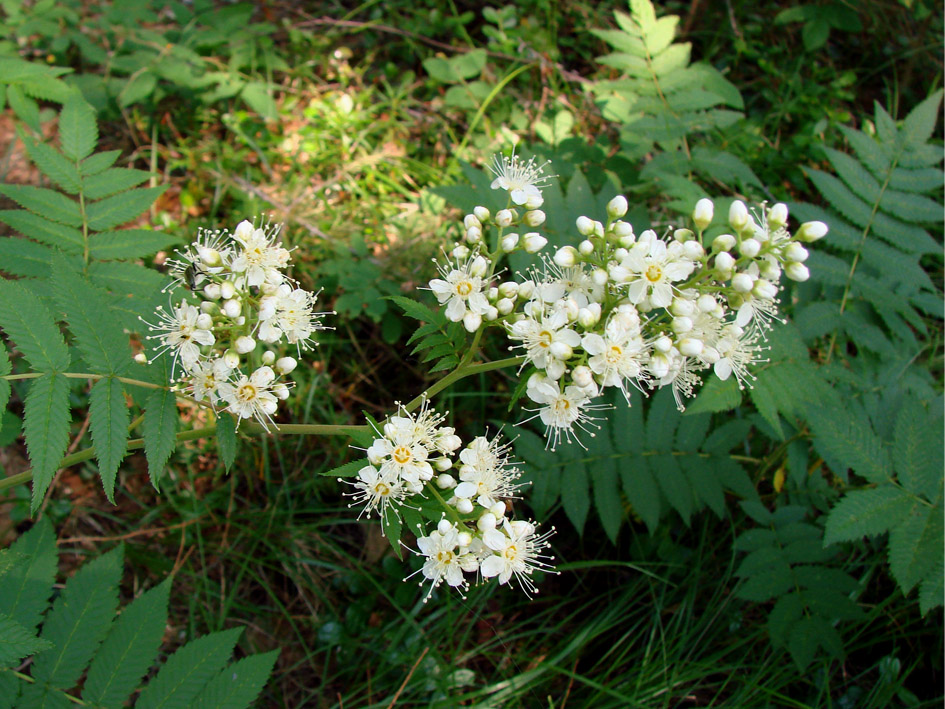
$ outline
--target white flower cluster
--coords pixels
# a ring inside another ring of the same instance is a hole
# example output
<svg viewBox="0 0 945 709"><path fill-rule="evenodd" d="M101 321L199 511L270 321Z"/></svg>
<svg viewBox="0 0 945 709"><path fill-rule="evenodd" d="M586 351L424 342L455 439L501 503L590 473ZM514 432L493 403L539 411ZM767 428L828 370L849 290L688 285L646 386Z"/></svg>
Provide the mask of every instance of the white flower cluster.
<svg viewBox="0 0 945 709"><path fill-rule="evenodd" d="M493 216L481 206L464 218L465 239L451 251L456 265L441 269L442 278L429 283L449 318L476 332L484 322L501 325L525 357L526 395L534 404L552 450L562 438L572 439L575 427L586 431L594 425L591 412L607 407L592 402L608 387L615 387L627 398L631 386L643 391L671 385L680 410L701 381L701 373L710 369L723 381L734 374L741 388L751 379L750 366L763 361L764 339L777 315L781 275L800 282L808 279L806 243L824 237L828 228L821 222L805 222L793 235L787 230L788 210L782 203L752 214L742 201L734 201L729 209L727 231L710 238L706 233L715 216L712 200L700 199L692 215L695 230L682 227L663 237L649 229L639 234L623 219L629 208L622 195L608 202L606 224L582 215L576 222L576 246L566 245L521 278L502 282L494 275L501 256L521 249L536 254L548 241L536 231L519 236L519 227L536 228L545 221L539 187L544 178L533 162L523 164L514 158L495 161L493 188L509 190L510 207ZM511 204L525 206L522 217Z"/></svg>
<svg viewBox="0 0 945 709"><path fill-rule="evenodd" d="M550 557L543 553L549 546L548 539L554 530L538 535L532 522L508 519L505 498L515 497L521 472L509 462L509 446L496 438L477 437L461 450L462 442L452 427L442 426L445 416L434 412L425 400L416 417L401 409L400 414L390 417L367 450L368 465L361 468L356 479L347 483L355 489L350 494L368 515L376 510L383 519L392 514L399 516L402 507L414 507L433 496L447 506L452 522L444 517L429 535L418 535L417 546L425 561L418 573L431 582L429 593L444 581L451 587L468 588L467 574L477 574L486 579L497 577L500 584L505 584L514 576L523 590L530 594L538 592L531 577L535 570L549 571ZM449 491L451 496L446 500L440 491ZM411 505L411 496L418 496Z"/></svg>
<svg viewBox="0 0 945 709"><path fill-rule="evenodd" d="M295 370L297 360L289 356L278 357L271 347L283 340L295 346L297 353L312 346L315 331L325 329L320 321L324 313L314 311L316 295L300 288L283 273L290 261L290 253L279 240L281 225L266 224L258 227L248 221L242 221L233 232L200 230L197 240L168 262L171 274L175 276L174 286L186 284L200 300L197 306L184 299L169 309L157 308L157 323L148 325L153 334L147 338L159 340L158 353L168 352L185 373L176 380L184 385L195 400L208 403L212 408L230 411L240 419L255 417L267 430L280 400L288 399L291 383L281 378Z"/></svg>

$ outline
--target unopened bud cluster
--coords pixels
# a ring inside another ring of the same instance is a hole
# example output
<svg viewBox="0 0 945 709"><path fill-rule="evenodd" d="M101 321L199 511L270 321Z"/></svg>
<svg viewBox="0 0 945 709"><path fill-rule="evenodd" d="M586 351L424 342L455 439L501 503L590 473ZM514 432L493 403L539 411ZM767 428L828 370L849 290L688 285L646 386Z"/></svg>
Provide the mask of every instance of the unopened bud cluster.
<svg viewBox="0 0 945 709"><path fill-rule="evenodd" d="M534 523L508 518L505 498L514 497L521 472L509 462L508 445L495 438L477 437L465 447L453 428L442 425L446 415L435 413L425 400L418 414L412 415L402 408L386 422L367 451L367 464L359 471L356 481L347 481L354 489L352 495L368 515L376 510L386 520L390 514L399 517L403 508L417 508L425 498L438 498L446 503L451 519L444 517L432 532L416 529L418 552L425 560L418 573L431 582L430 592L442 582L460 589L468 588L467 574L480 575L485 579L496 578L503 585L514 576L523 590L530 594L537 591L532 578L534 570L548 571L550 558L543 553L548 547L548 538L553 531L538 535Z"/></svg>
<svg viewBox="0 0 945 709"><path fill-rule="evenodd" d="M314 312L316 295L297 287L284 273L291 255L278 239L282 225L267 224L260 227L243 220L233 232L201 230L196 240L167 263L176 279L172 287L187 285L199 302L196 306L184 298L169 311L159 306L156 324L150 325L151 337L161 343L158 352L168 352L184 372L177 380L198 401L205 402L217 410L227 410L241 419L255 417L267 430L280 400L288 399L291 382L285 378L298 364L292 356L278 356L272 348L283 341L294 346L298 354L314 345L314 331L324 329L320 319L325 313Z"/></svg>

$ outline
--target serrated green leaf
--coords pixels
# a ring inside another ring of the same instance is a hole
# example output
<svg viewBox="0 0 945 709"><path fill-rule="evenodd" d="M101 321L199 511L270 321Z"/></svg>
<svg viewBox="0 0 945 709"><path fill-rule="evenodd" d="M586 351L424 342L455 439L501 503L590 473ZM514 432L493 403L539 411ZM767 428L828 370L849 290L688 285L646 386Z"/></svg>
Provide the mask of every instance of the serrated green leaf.
<svg viewBox="0 0 945 709"><path fill-rule="evenodd" d="M0 614L0 668L13 666L25 657L53 647L49 642L36 637L35 632L25 628L9 616Z"/></svg>
<svg viewBox="0 0 945 709"><path fill-rule="evenodd" d="M6 96L9 103L10 107L16 115L36 133L40 133L42 129L40 122L39 110L36 101L29 97L20 85L14 84L9 84L6 88Z"/></svg>
<svg viewBox="0 0 945 709"><path fill-rule="evenodd" d="M210 680L193 703L194 709L244 709L252 704L270 676L279 650L266 653L249 656L224 668L217 676Z"/></svg>
<svg viewBox="0 0 945 709"><path fill-rule="evenodd" d="M34 380L25 401L25 413L24 430L26 443L33 472L33 491L31 511L35 512L39 507L65 452L68 441L69 425L71 421L68 396L69 390L67 379L59 373L49 372Z"/></svg>
<svg viewBox="0 0 945 709"><path fill-rule="evenodd" d="M113 165L121 154L121 150L114 150L96 153L83 160L80 165L81 174L85 177L96 175Z"/></svg>
<svg viewBox="0 0 945 709"><path fill-rule="evenodd" d="M794 588L794 581L788 564L784 562L783 564L776 564L768 567L764 570L746 578L738 587L735 594L738 598L756 602L764 602L777 597Z"/></svg>
<svg viewBox="0 0 945 709"><path fill-rule="evenodd" d="M353 477L357 476L361 469L365 468L370 463L364 458L358 458L324 472L320 475L337 478L342 477Z"/></svg>
<svg viewBox="0 0 945 709"><path fill-rule="evenodd" d="M694 508L694 503L691 490L685 478L675 457L671 455L659 455L651 457L649 464L660 488L670 505L678 511L684 522L688 525Z"/></svg>
<svg viewBox="0 0 945 709"><path fill-rule="evenodd" d="M41 637L53 644L53 648L35 656L33 663L33 676L37 682L64 689L70 688L76 683L108 629L118 604L118 585L122 570L123 546L119 547L84 565L68 580L62 593L56 600L43 625Z"/></svg>
<svg viewBox="0 0 945 709"><path fill-rule="evenodd" d="M238 445L238 438L236 432L236 423L233 417L228 413L221 413L217 418L217 442L220 455L225 467L228 472L235 461Z"/></svg>
<svg viewBox="0 0 945 709"><path fill-rule="evenodd" d="M94 109L86 102L80 93L75 92L64 102L63 107L59 120L59 134L63 153L69 158L76 161L82 160L91 154L94 149L98 139L98 130L96 125Z"/></svg>
<svg viewBox="0 0 945 709"><path fill-rule="evenodd" d="M936 506L928 506L916 504L903 522L891 530L889 540L889 557L890 571L906 595L935 568L945 553L943 549L943 509L941 498Z"/></svg>
<svg viewBox="0 0 945 709"><path fill-rule="evenodd" d="M942 416L930 417L918 401L907 399L902 406L896 420L892 449L893 465L903 486L911 493L924 495L927 499L932 500L937 496L942 485L943 474L942 421Z"/></svg>
<svg viewBox="0 0 945 709"><path fill-rule="evenodd" d="M1 210L0 215L0 221L14 229L24 236L61 249L65 252L81 254L84 247L81 231L49 220L25 210Z"/></svg>
<svg viewBox="0 0 945 709"><path fill-rule="evenodd" d="M850 492L832 509L826 522L824 546L843 541L853 541L863 537L881 534L902 522L910 513L915 500L900 488L890 485L882 485L876 488Z"/></svg>
<svg viewBox="0 0 945 709"><path fill-rule="evenodd" d="M70 161L58 151L47 144L38 142L27 136L21 136L30 158L43 174L70 194L78 194L80 187L79 173L75 163Z"/></svg>
<svg viewBox="0 0 945 709"><path fill-rule="evenodd" d="M944 91L940 89L920 103L908 114L903 123L901 132L906 142L915 145L924 144L930 140L934 132L940 112L939 108Z"/></svg>
<svg viewBox="0 0 945 709"><path fill-rule="evenodd" d="M859 475L874 483L881 483L889 480L891 473L888 454L881 441L872 430L868 421L857 420L832 414L829 409L825 410L811 410L809 422L814 433L818 450L824 452L834 461L839 461L843 468L834 471L840 474L849 466Z"/></svg>
<svg viewBox="0 0 945 709"><path fill-rule="evenodd" d="M15 541L8 550L19 559L12 568L5 573L0 588L0 613L8 614L29 630L35 630L47 607L58 565L55 531L47 518L43 517L34 523L32 527Z"/></svg>
<svg viewBox="0 0 945 709"><path fill-rule="evenodd" d="M49 247L25 239L12 237L0 237L0 262L4 271L17 276L46 279L50 274L50 266L54 253Z"/></svg>
<svg viewBox="0 0 945 709"><path fill-rule="evenodd" d="M756 379L748 390L752 402L764 419L772 428L780 440L784 440L785 436L781 425L777 402L769 383L769 378L771 374L771 368L759 372Z"/></svg>
<svg viewBox="0 0 945 709"><path fill-rule="evenodd" d="M674 398L668 386L659 391L652 397L650 406L647 412L647 417L645 433L646 447L650 450L661 452L672 452L675 430L680 419L680 415L676 408Z"/></svg>
<svg viewBox="0 0 945 709"><path fill-rule="evenodd" d="M228 630L209 634L188 643L176 651L141 693L136 704L136 709L188 709L207 682L222 669L230 655L241 632L240 627Z"/></svg>
<svg viewBox="0 0 945 709"><path fill-rule="evenodd" d="M593 489L594 503L604 529L612 543L616 544L617 536L624 517L620 493L618 485L618 473L616 461L612 458L591 466L590 475Z"/></svg>
<svg viewBox="0 0 945 709"><path fill-rule="evenodd" d="M127 372L132 362L128 339L115 322L101 315L109 310L110 303L107 295L95 287L84 277L72 269L61 256L56 256L53 266L53 296L60 311L65 313L69 328L75 337L76 344L91 372L121 375Z"/></svg>
<svg viewBox="0 0 945 709"><path fill-rule="evenodd" d="M790 629L787 644L788 649L798 669L802 671L812 662L818 647L821 643L821 639L824 622L817 618L805 617L796 621Z"/></svg>
<svg viewBox="0 0 945 709"><path fill-rule="evenodd" d="M89 279L94 285L124 296L129 294L141 297L147 301L149 311L141 315L151 315L153 311L153 302L158 294L169 282L168 278L154 270L132 263L114 261L112 262L93 262L89 269Z"/></svg>
<svg viewBox="0 0 945 709"><path fill-rule="evenodd" d="M767 627L772 644L776 647L785 647L790 630L801 617L804 611L804 605L799 594L794 591L780 597L775 604L768 616Z"/></svg>
<svg viewBox="0 0 945 709"><path fill-rule="evenodd" d="M407 316L420 321L430 323L440 323L445 322L445 317L440 313L435 313L426 306L414 300L401 296L391 295L393 296L386 296L386 300L391 300L399 306Z"/></svg>
<svg viewBox="0 0 945 709"><path fill-rule="evenodd" d="M121 706L138 684L156 658L164 633L167 620L170 579L145 592L123 609L119 617L111 624L108 633L91 663L82 694L83 700L101 706Z"/></svg>
<svg viewBox="0 0 945 709"><path fill-rule="evenodd" d="M82 225L82 216L77 202L54 190L26 185L0 184L0 193L12 200L27 210L67 226L76 227Z"/></svg>
<svg viewBox="0 0 945 709"><path fill-rule="evenodd" d="M681 458L682 468L688 480L695 498L708 506L719 518L723 518L725 514L725 498L722 484L714 469L710 466L705 465L703 461L692 457Z"/></svg>
<svg viewBox="0 0 945 709"><path fill-rule="evenodd" d="M148 209L151 205L165 190L166 186L134 189L105 198L86 207L89 228L99 232L112 229L133 219Z"/></svg>
<svg viewBox="0 0 945 709"><path fill-rule="evenodd" d="M565 464L561 471L561 497L565 512L579 534L583 534L583 529L590 507L590 499L588 475L583 465L573 464Z"/></svg>
<svg viewBox="0 0 945 709"><path fill-rule="evenodd" d="M92 176L84 177L82 185L86 199L97 200L122 192L143 183L151 177L151 173L140 170L125 168L109 168Z"/></svg>
<svg viewBox="0 0 945 709"><path fill-rule="evenodd" d="M693 402L686 407L685 416L702 413L712 413L731 410L740 405L742 401L742 396L736 377L729 377L725 382L713 376L709 378Z"/></svg>
<svg viewBox="0 0 945 709"><path fill-rule="evenodd" d="M93 258L102 260L113 259L129 259L140 258L152 255L156 252L181 241L177 238L164 232L139 229L127 229L118 231L98 233L91 236L90 241L90 253Z"/></svg>
<svg viewBox="0 0 945 709"><path fill-rule="evenodd" d="M114 488L118 468L127 451L127 442L130 414L125 401L122 385L117 378L110 376L98 381L92 388L89 399L89 408L91 423L90 428L104 490L107 498L114 504Z"/></svg>
<svg viewBox="0 0 945 709"><path fill-rule="evenodd" d="M158 389L148 395L142 425L149 477L153 486L157 491L166 462L176 447L176 431L178 418L175 394L167 389Z"/></svg>
<svg viewBox="0 0 945 709"><path fill-rule="evenodd" d="M943 589L943 580L945 580L945 568L943 568L943 564L940 560L938 565L930 571L928 575L921 582L919 593L920 612L924 618L932 609L942 606L945 601L945 589Z"/></svg>

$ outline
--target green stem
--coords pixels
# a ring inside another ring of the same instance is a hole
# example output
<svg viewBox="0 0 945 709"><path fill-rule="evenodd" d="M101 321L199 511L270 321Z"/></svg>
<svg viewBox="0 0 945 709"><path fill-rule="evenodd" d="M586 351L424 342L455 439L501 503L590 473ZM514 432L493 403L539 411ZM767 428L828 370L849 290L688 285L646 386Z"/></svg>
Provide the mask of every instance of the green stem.
<svg viewBox="0 0 945 709"><path fill-rule="evenodd" d="M170 388L165 385L161 385L125 377L116 376L109 374L77 373L76 372L58 372L58 374L66 378L86 379L97 380L112 377L123 383L144 388L153 389L161 389L166 390ZM9 381L18 380L25 380L42 377L49 372L29 372L31 373L2 375L0 379L4 379Z"/></svg>
<svg viewBox="0 0 945 709"><path fill-rule="evenodd" d="M438 381L403 407L405 411L409 412L420 406L424 399L429 399L455 382L468 376L513 366L519 366L525 362L525 356L518 356L494 361L460 366L455 370Z"/></svg>
<svg viewBox="0 0 945 709"><path fill-rule="evenodd" d="M68 694L63 690L56 688L54 689L68 700L78 705L84 706L88 706L88 703L78 698L72 696ZM28 675L12 670L6 670L20 679L33 684L37 681Z"/></svg>

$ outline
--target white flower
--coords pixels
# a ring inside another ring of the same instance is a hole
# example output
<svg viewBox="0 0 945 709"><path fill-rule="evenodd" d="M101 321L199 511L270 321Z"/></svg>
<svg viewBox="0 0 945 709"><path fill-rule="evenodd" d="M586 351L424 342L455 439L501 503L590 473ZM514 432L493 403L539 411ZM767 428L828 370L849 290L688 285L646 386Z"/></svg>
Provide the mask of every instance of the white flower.
<svg viewBox="0 0 945 709"><path fill-rule="evenodd" d="M427 557L420 571L425 578L432 581L429 591L424 601L428 600L434 589L444 581L451 587L464 587L468 585L463 576L463 572L461 555L459 548L459 533L455 525L441 522L437 529L428 536L417 538L417 544L422 556Z"/></svg>
<svg viewBox="0 0 945 709"><path fill-rule="evenodd" d="M474 252L462 266L457 260L454 268L437 266L443 278L430 280L429 285L440 304L447 304L445 315L452 322L462 322L467 313L473 313L481 317L489 309L489 303L483 290L485 285L483 280L488 264L485 258Z"/></svg>
<svg viewBox="0 0 945 709"><path fill-rule="evenodd" d="M269 366L264 366L257 369L248 377L244 374L235 383L222 383L218 385L220 397L229 402L228 410L237 415L240 420L254 416L268 432L268 424L274 424L272 416L276 411L278 403L277 397L269 389L276 376Z"/></svg>
<svg viewBox="0 0 945 709"><path fill-rule="evenodd" d="M232 369L227 364L221 356L208 361L198 363L190 372L190 388L193 398L199 401L207 400L211 405L215 405L219 399L218 387L222 384L228 383Z"/></svg>
<svg viewBox="0 0 945 709"><path fill-rule="evenodd" d="M604 335L593 333L586 334L582 340L582 346L590 356L587 363L590 369L597 375L602 386L617 386L626 398L628 393L624 382L629 381L640 389L639 379L644 373L644 367L649 355L644 341L638 329L628 327L612 326L613 317L605 329Z"/></svg>
<svg viewBox="0 0 945 709"><path fill-rule="evenodd" d="M567 317L564 311L559 310L550 315L541 315L537 318L524 318L508 327L509 337L514 340L518 340L526 351L526 358L540 369L545 369L553 358L565 360L571 356L574 347L580 346L581 339L577 332L566 327Z"/></svg>
<svg viewBox="0 0 945 709"><path fill-rule="evenodd" d="M326 329L321 322L321 318L327 313L315 312L314 307L317 296L309 291L281 284L273 295L263 297L260 302L259 316L260 320L258 335L261 340L267 342L276 342L284 335L290 344L296 344L299 349L310 349L314 331Z"/></svg>
<svg viewBox="0 0 945 709"><path fill-rule="evenodd" d="M160 323L148 327L153 332L159 332L163 334L151 335L148 339L160 338L162 345L161 351L170 351L173 355L176 366L178 358L188 372L195 368L201 355L199 346L212 346L215 342L215 337L209 328L200 326L207 325L204 315L197 307L181 302L174 310L173 314L168 313L162 306L158 306L156 313Z"/></svg>
<svg viewBox="0 0 945 709"><path fill-rule="evenodd" d="M644 232L637 243L633 245L620 266L629 272L625 280L629 285L628 295L631 302L637 304L649 295L650 302L657 307L668 307L673 300L673 288L672 283L686 278L694 271L695 263L683 256L683 245L674 241L668 245L652 232Z"/></svg>
<svg viewBox="0 0 945 709"><path fill-rule="evenodd" d="M694 388L702 382L695 368L703 365L692 358L682 355L676 348L671 348L668 352L654 354L649 365L651 371L658 380L658 386L661 388L668 385L672 386L674 397L678 411L684 411L685 407L684 399L693 397Z"/></svg>
<svg viewBox="0 0 945 709"><path fill-rule="evenodd" d="M392 503L402 501L408 493L402 482L391 472L378 471L373 465L364 466L359 472L357 481L352 482L339 478L339 481L346 482L355 488L355 493L348 493L356 499L356 503L366 503L360 515L365 514L369 517L377 509L381 518L385 519Z"/></svg>
<svg viewBox="0 0 945 709"><path fill-rule="evenodd" d="M555 450L563 434L568 443L574 435L573 428L576 426L586 432L592 418L586 412L593 409L607 408L602 405L590 405L590 398L583 389L575 385L567 385L562 392L559 382L538 378L534 382L530 381L526 391L528 397L536 403L542 405L537 411L537 415L546 427L546 437L551 450Z"/></svg>
<svg viewBox="0 0 945 709"><path fill-rule="evenodd" d="M461 481L454 491L455 497L470 499L475 497L478 504L487 509L492 508L502 497L512 497L519 486L515 482L521 475L521 471L511 466L508 457L509 444L501 444L498 435L491 440L481 436L474 439L460 454L461 465L459 475Z"/></svg>
<svg viewBox="0 0 945 709"><path fill-rule="evenodd" d="M194 290L205 280L207 275L221 272L232 256L232 243L227 234L219 230L210 230L199 228L197 238L183 250L174 251L177 257L166 261L170 275L173 276L173 282L166 290L180 284L184 284Z"/></svg>
<svg viewBox="0 0 945 709"><path fill-rule="evenodd" d="M485 530L482 536L484 544L495 553L485 558L480 565L480 570L484 578L498 577L499 584L505 584L514 576L525 593L531 595L537 593L537 589L531 577L535 570L550 572L552 568L548 562L554 557L541 553L550 546L548 540L554 532L553 528L545 534L536 535L534 525L525 521L509 521L505 519L502 531L498 529Z"/></svg>
<svg viewBox="0 0 945 709"><path fill-rule="evenodd" d="M490 169L496 176L491 185L491 189L502 189L508 191L512 202L517 205L527 205L529 209L536 209L542 205L543 201L540 190L550 177L542 174L547 162L537 166L533 157L525 164L514 154L510 157L498 155L493 155L493 161Z"/></svg>
<svg viewBox="0 0 945 709"><path fill-rule="evenodd" d="M283 283L284 277L281 270L287 266L290 258L289 251L282 247L281 243L276 241L282 226L268 224L261 228L255 228L253 224L245 220L236 227L233 237L243 249L234 256L229 268L236 273L245 273L247 286L258 286L268 283L276 285Z"/></svg>
<svg viewBox="0 0 945 709"><path fill-rule="evenodd" d="M759 354L764 350L758 344L758 334L752 332L745 334L741 327L731 324L723 328L722 334L715 347L719 354L720 358L714 365L714 372L723 382L734 373L739 385L743 389L749 379L756 378L749 372L749 367L765 361Z"/></svg>
<svg viewBox="0 0 945 709"><path fill-rule="evenodd" d="M392 416L384 426L382 436L374 440L367 450L368 459L374 466L379 466L384 473L390 472L405 483L414 484L433 479L434 470L429 460L431 452L435 447L434 438L437 434L436 426L442 420L442 416L433 412L429 412L424 406L419 417L415 418L404 412L404 416Z"/></svg>

